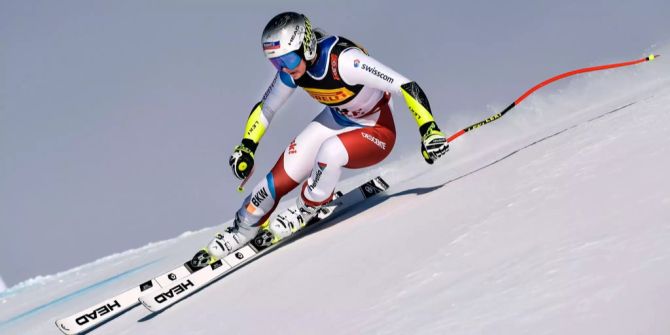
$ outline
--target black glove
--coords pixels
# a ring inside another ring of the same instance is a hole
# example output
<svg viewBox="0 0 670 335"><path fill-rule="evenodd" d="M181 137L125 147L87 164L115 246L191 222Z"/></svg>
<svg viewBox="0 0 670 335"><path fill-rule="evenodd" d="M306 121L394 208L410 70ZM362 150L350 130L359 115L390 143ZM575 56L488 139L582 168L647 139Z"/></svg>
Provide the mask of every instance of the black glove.
<svg viewBox="0 0 670 335"><path fill-rule="evenodd" d="M229 164L235 176L236 177L241 180L246 179L252 171L254 163L254 154L257 144L252 141L248 139L243 139L240 145L236 146L229 160Z"/></svg>
<svg viewBox="0 0 670 335"><path fill-rule="evenodd" d="M427 163L432 164L440 157L444 155L449 149L449 145L446 136L440 131L435 122L432 121L424 125L420 129L422 137L421 153Z"/></svg>

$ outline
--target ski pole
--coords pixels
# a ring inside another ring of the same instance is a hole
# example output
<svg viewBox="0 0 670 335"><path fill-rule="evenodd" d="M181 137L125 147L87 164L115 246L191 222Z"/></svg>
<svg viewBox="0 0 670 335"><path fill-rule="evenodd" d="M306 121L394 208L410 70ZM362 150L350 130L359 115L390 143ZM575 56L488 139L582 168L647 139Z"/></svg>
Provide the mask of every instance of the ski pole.
<svg viewBox="0 0 670 335"><path fill-rule="evenodd" d="M244 192L244 186L251 177L253 174L255 170L255 166L254 166L249 174L240 184L237 189L237 191L241 193Z"/></svg>
<svg viewBox="0 0 670 335"><path fill-rule="evenodd" d="M455 133L448 138L447 141L451 142L465 133L469 131L473 130L497 120L519 104L530 95L539 89L555 81L578 74L615 68L633 65L653 60L661 55L658 55L651 54L645 58L624 62L597 66L578 69L560 74L550 78L536 85L527 91L513 102L501 112L493 115L486 119L471 125Z"/></svg>

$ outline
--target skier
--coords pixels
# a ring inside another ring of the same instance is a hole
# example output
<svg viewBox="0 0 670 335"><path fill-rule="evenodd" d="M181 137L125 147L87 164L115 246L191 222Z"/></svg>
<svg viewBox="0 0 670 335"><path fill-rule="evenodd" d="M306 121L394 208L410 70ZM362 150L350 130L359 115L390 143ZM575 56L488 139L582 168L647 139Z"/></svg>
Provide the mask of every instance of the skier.
<svg viewBox="0 0 670 335"><path fill-rule="evenodd" d="M448 151L448 142L434 121L427 97L417 83L408 79L370 56L366 49L343 37L330 35L318 29L313 29L307 17L296 12L284 12L271 19L262 33L262 46L265 54L277 71L274 79L260 101L253 108L248 118L241 144L235 148L229 162L235 176L242 181L248 177L253 168L255 151L274 115L299 86L325 107L307 127L290 143L266 177L256 185L235 215L234 225L215 237L206 247L195 255L191 263L195 267L202 267L231 253L254 239L262 225L271 232L275 242L292 234L308 223L318 212L321 207L330 201L343 168L365 168L379 163L392 151L396 137L390 94L394 93L402 95L418 125L421 136L421 154L429 165ZM296 206L279 215L271 224L264 224L282 197L302 183Z"/></svg>

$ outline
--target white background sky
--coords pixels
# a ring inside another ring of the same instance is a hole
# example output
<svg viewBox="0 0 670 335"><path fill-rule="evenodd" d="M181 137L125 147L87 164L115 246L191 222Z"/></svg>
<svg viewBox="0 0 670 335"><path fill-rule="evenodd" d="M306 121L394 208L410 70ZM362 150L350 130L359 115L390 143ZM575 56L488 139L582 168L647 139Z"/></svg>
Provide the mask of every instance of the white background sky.
<svg viewBox="0 0 670 335"><path fill-rule="evenodd" d="M503 108L531 86L551 76L574 68L637 58L668 40L670 4L665 1L364 1L317 2L313 1L253 1L234 3L230 1L54 1L1 0L0 5L0 271L9 285L36 275L56 272L117 252L227 221L242 201L226 162L231 150L239 142L248 112L261 96L272 77L272 66L264 59L259 42L263 25L279 11L296 10L307 14L316 26L364 44L373 56L417 82L426 90L439 124L450 134ZM303 93L297 93L271 126L257 153L257 173L251 185L269 169L284 147L321 108ZM391 160L405 153L419 159L417 130L401 99L395 101L399 140Z"/></svg>

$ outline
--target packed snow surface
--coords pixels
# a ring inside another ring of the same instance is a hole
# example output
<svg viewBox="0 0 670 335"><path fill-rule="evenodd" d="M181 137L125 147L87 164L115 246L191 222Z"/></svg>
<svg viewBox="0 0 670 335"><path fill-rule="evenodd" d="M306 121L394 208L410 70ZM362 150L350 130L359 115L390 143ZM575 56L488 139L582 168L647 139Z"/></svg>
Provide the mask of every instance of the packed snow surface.
<svg viewBox="0 0 670 335"><path fill-rule="evenodd" d="M670 66L661 58L654 63L578 77L536 93L503 118L456 140L446 158L429 168L416 154L365 172L341 184L345 190L378 173L392 184L388 194L339 218L310 230L301 238L266 255L158 315L151 316L141 305L95 330L92 334L578 334L667 334L670 323L670 181ZM0 293L0 334L58 334L53 322L180 264L221 228L214 227L108 257L59 274L35 278ZM452 132L479 119L471 119L447 126ZM492 114L506 106L502 103L491 107Z"/></svg>

